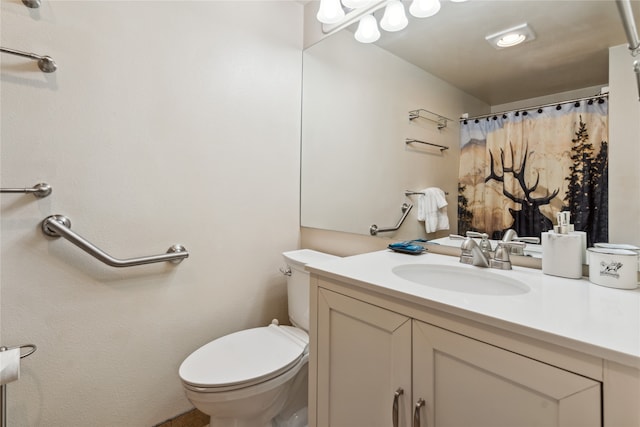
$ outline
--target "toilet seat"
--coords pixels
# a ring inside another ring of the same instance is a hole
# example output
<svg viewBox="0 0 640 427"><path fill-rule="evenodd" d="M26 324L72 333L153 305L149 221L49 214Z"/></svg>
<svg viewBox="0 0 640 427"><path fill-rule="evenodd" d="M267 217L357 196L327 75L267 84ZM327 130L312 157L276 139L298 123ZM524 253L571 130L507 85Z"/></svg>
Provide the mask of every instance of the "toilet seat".
<svg viewBox="0 0 640 427"><path fill-rule="evenodd" d="M308 336L304 331L293 327L272 325L240 331L217 339L199 348L186 358L179 369L179 374L185 386L194 391L212 393L240 389L264 382L276 377L299 365L302 359L307 357Z"/></svg>

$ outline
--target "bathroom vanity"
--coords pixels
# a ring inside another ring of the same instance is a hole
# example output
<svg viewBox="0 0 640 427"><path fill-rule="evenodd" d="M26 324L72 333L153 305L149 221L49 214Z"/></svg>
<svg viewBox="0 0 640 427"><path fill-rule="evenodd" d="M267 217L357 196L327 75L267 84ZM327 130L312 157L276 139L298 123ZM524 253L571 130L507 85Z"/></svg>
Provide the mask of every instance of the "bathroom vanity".
<svg viewBox="0 0 640 427"><path fill-rule="evenodd" d="M458 258L428 253L416 256L380 251L307 266L312 275L309 380L310 386L309 425L318 427L441 426L575 426L640 427L640 290L626 291L600 287L584 279L573 280L544 275L540 270L517 267L506 272L459 264Z"/></svg>

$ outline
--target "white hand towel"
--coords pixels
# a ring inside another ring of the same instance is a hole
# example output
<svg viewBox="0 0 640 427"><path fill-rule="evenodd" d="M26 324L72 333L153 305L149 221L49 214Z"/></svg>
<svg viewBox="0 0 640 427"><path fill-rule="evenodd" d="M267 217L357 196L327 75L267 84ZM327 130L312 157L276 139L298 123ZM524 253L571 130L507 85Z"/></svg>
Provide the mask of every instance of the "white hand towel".
<svg viewBox="0 0 640 427"><path fill-rule="evenodd" d="M421 191L421 194L418 199L418 206L417 219L420 221L425 221L425 229L428 234L439 230L445 230L449 229L449 222L446 208L448 204L445 197L445 192L439 188L431 187Z"/></svg>

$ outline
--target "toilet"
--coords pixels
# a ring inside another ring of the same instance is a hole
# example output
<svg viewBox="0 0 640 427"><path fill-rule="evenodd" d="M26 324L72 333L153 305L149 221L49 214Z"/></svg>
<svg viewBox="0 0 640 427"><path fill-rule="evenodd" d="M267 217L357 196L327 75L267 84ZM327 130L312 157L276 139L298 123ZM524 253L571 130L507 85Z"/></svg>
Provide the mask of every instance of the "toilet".
<svg viewBox="0 0 640 427"><path fill-rule="evenodd" d="M289 310L289 319L294 326L282 326L275 319L270 325L236 332L214 340L194 351L184 360L179 369L179 373L186 395L196 408L211 417L210 427L307 427L307 403L309 304L309 274L305 270L306 264L337 259L338 257L307 249L282 253L288 267L284 272L287 277L287 291Z"/></svg>

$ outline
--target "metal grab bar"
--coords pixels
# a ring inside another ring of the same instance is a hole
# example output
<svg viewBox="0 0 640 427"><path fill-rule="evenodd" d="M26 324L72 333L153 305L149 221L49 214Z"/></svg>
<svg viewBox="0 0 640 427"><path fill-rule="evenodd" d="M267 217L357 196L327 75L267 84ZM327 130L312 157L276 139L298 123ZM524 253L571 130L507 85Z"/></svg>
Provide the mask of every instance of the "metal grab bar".
<svg viewBox="0 0 640 427"><path fill-rule="evenodd" d="M380 228L375 224L371 225L369 230L371 235L376 235L381 232L389 232L398 230L406 218L413 206L413 204L404 203L401 207L403 214L399 221L394 227L384 228Z"/></svg>
<svg viewBox="0 0 640 427"><path fill-rule="evenodd" d="M49 184L45 183L37 183L34 187L30 188L1 188L0 193L32 193L35 197L42 198L47 196L51 194L53 188Z"/></svg>
<svg viewBox="0 0 640 427"><path fill-rule="evenodd" d="M40 70L46 73L51 73L57 70L57 65L54 60L50 57L46 55L39 55L8 48L0 47L0 52L8 53L14 55L23 57L34 60L37 60L37 63Z"/></svg>
<svg viewBox="0 0 640 427"><path fill-rule="evenodd" d="M53 215L44 219L41 225L42 230L46 235L54 237L63 237L81 249L108 265L115 267L127 267L153 263L160 262L170 261L174 263L180 263L183 259L188 257L189 253L184 246L177 244L170 247L165 254L125 259L118 259L111 256L82 237L70 229L71 223L69 219L62 215Z"/></svg>

